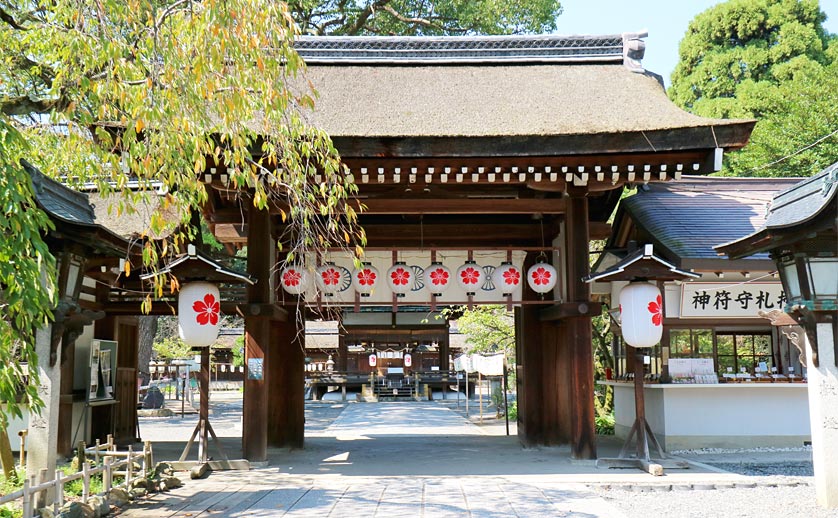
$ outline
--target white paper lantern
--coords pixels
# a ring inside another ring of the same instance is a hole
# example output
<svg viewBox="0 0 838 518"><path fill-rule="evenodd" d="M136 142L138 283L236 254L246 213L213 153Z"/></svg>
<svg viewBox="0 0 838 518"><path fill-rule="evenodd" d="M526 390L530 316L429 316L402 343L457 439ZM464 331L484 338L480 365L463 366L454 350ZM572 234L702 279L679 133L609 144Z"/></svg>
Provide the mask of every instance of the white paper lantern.
<svg viewBox="0 0 838 518"><path fill-rule="evenodd" d="M412 268L408 266L403 262L396 262L392 267L388 269L386 276L387 283L391 290L398 297L402 297L412 288L414 281L414 274Z"/></svg>
<svg viewBox="0 0 838 518"><path fill-rule="evenodd" d="M298 295L302 294L307 290L309 280L308 273L304 267L299 265L287 265L282 271L280 275L280 281L282 286L285 291L293 295Z"/></svg>
<svg viewBox="0 0 838 518"><path fill-rule="evenodd" d="M496 290L500 291L503 296L512 295L521 285L522 279L521 270L510 262L504 262L496 268L492 274L492 280Z"/></svg>
<svg viewBox="0 0 838 518"><path fill-rule="evenodd" d="M435 296L441 296L448 288L452 281L452 276L450 270L440 262L432 262L430 266L424 271L424 282L427 289Z"/></svg>
<svg viewBox="0 0 838 518"><path fill-rule="evenodd" d="M375 367L377 364L377 356L374 354L370 354L368 360L370 368L371 367Z"/></svg>
<svg viewBox="0 0 838 518"><path fill-rule="evenodd" d="M353 285L356 291L363 297L368 297L376 287L379 281L379 273L377 269L369 263L363 263L361 268L356 269L353 273Z"/></svg>
<svg viewBox="0 0 838 518"><path fill-rule="evenodd" d="M646 348L655 346L662 338L662 295L656 286L643 282L636 282L624 287L620 293L620 315L622 335L626 343L636 348Z"/></svg>
<svg viewBox="0 0 838 518"><path fill-rule="evenodd" d="M337 292L342 291L341 286L349 279L344 279L348 272L344 268L336 266L334 263L326 263L316 269L316 274L315 281L317 286L323 295L329 297L334 296Z"/></svg>
<svg viewBox="0 0 838 518"><path fill-rule="evenodd" d="M411 367L412 365L412 358L411 354L407 353L403 356L404 362L404 366L407 367Z"/></svg>
<svg viewBox="0 0 838 518"><path fill-rule="evenodd" d="M188 345L195 347L206 347L211 345L217 340L220 323L220 299L218 287L212 283L204 282L190 282L181 287L178 298L178 329L180 338Z"/></svg>
<svg viewBox="0 0 838 518"><path fill-rule="evenodd" d="M557 280L557 270L550 264L545 262L541 262L533 265L528 269L527 276L528 283L531 289L537 293L541 294L550 292L556 284Z"/></svg>
<svg viewBox="0 0 838 518"><path fill-rule="evenodd" d="M482 267L478 265L475 261L467 261L457 269L455 276L458 284L465 290L467 296L471 296L475 295L477 291L486 282L487 277Z"/></svg>

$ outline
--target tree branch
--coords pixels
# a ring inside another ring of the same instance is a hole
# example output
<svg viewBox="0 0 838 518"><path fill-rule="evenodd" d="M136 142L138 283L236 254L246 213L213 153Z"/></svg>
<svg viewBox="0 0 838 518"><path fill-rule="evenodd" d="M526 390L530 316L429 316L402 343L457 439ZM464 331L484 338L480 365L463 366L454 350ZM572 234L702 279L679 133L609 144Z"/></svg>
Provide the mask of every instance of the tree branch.
<svg viewBox="0 0 838 518"><path fill-rule="evenodd" d="M346 35L356 35L363 30L369 18L374 14L376 9L380 8L385 9L390 0L378 0L367 5L352 25L347 28Z"/></svg>
<svg viewBox="0 0 838 518"><path fill-rule="evenodd" d="M13 16L3 9L0 9L0 19L8 24L8 25L17 30L27 30L26 28L17 23Z"/></svg>
<svg viewBox="0 0 838 518"><path fill-rule="evenodd" d="M429 20L424 18L415 18L407 17L396 11L392 6L387 5L382 7L382 9L398 20L404 23L423 26L425 27L432 28L441 29L442 26L435 24Z"/></svg>

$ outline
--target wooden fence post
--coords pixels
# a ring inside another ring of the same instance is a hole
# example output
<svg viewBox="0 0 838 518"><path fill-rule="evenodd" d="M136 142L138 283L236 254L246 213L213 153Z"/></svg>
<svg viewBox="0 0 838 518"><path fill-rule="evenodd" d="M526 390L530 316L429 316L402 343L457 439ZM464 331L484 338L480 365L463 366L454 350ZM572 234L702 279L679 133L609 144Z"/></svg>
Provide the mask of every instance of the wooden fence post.
<svg viewBox="0 0 838 518"><path fill-rule="evenodd" d="M40 491L35 494L35 509L39 509L46 506L46 499L47 495L45 491ZM37 484L39 485L45 483L47 480L47 468L41 468L38 473L37 478Z"/></svg>
<svg viewBox="0 0 838 518"><path fill-rule="evenodd" d="M100 444L100 440L97 438L95 442L94 457L94 465L97 466L99 465L99 460Z"/></svg>
<svg viewBox="0 0 838 518"><path fill-rule="evenodd" d="M79 441L77 444L77 449L78 465L80 468L86 460L86 445L84 441Z"/></svg>
<svg viewBox="0 0 838 518"><path fill-rule="evenodd" d="M151 441L145 441L143 451L144 455L144 459L143 459L145 475L148 476L150 475L153 469L153 463L151 445Z"/></svg>
<svg viewBox="0 0 838 518"><path fill-rule="evenodd" d="M128 452L125 481L126 489L130 491L130 485L132 477L133 467L133 449L132 445L128 445Z"/></svg>
<svg viewBox="0 0 838 518"><path fill-rule="evenodd" d="M104 464L103 481L104 491L106 498L109 494L112 487L112 470L111 465L113 461L113 456L105 456L103 460Z"/></svg>
<svg viewBox="0 0 838 518"><path fill-rule="evenodd" d="M23 486L23 518L30 518L33 513L33 506L32 495L29 490L30 486L34 485L34 476L31 476L24 479Z"/></svg>
<svg viewBox="0 0 838 518"><path fill-rule="evenodd" d="M54 512L54 516L58 516L61 508L64 504L64 492L63 473L60 469L56 469L55 474L55 493L56 491L53 507Z"/></svg>
<svg viewBox="0 0 838 518"><path fill-rule="evenodd" d="M90 466L88 462L83 463L83 485L82 502L87 503L89 495L90 485L90 474L89 472Z"/></svg>

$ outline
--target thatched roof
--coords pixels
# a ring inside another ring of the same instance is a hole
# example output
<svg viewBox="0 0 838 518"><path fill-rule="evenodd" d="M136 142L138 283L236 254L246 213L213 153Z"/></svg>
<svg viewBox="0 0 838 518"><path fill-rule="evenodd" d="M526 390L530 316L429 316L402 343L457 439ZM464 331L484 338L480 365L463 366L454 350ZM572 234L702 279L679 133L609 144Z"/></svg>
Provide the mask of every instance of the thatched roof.
<svg viewBox="0 0 838 518"><path fill-rule="evenodd" d="M700 145L712 147L738 147L744 144L740 135L731 136L732 128L746 124L748 133L753 122L703 118L682 111L667 98L660 77L638 67L639 60L626 57L628 42L641 45L638 55L642 56L642 40L618 36L557 36L445 38L305 38L297 44L300 53L309 63L307 76L319 93L312 122L334 137L468 137L531 136L540 137L647 132L646 152L667 149L672 144L653 132L681 128L705 128Z"/></svg>

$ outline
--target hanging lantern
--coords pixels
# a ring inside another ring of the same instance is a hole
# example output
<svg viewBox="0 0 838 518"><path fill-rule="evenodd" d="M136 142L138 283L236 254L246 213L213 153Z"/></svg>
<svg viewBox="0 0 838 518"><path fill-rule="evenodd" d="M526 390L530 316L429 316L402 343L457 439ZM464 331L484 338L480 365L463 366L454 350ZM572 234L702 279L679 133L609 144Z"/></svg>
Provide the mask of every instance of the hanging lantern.
<svg viewBox="0 0 838 518"><path fill-rule="evenodd" d="M370 368L371 367L375 367L377 364L377 357L375 354L371 354L368 359Z"/></svg>
<svg viewBox="0 0 838 518"><path fill-rule="evenodd" d="M499 290L503 296L508 296L514 293L516 289L520 287L522 279L521 272L519 268L515 266L510 262L503 262L500 266L496 268L492 274L492 279L495 289Z"/></svg>
<svg viewBox="0 0 838 518"><path fill-rule="evenodd" d="M356 269L353 274L353 285L358 293L363 297L368 297L376 287L379 280L379 273L377 269L369 263L363 263L361 268Z"/></svg>
<svg viewBox="0 0 838 518"><path fill-rule="evenodd" d="M531 289L537 293L542 294L550 292L556 284L557 280L557 271L552 265L546 262L540 262L533 265L528 269L527 276L528 283Z"/></svg>
<svg viewBox="0 0 838 518"><path fill-rule="evenodd" d="M220 321L220 299L218 287L212 283L204 282L190 282L181 287L178 298L178 330L180 338L188 345L195 347L206 347L212 345L217 340Z"/></svg>
<svg viewBox="0 0 838 518"><path fill-rule="evenodd" d="M474 261L467 261L457 269L455 277L458 283L465 291L467 296L471 296L475 295L477 291L486 281L487 277L483 269Z"/></svg>
<svg viewBox="0 0 838 518"><path fill-rule="evenodd" d="M447 290L451 283L452 277L450 270L440 262L434 261L424 272L424 283L433 296L441 296L444 291Z"/></svg>
<svg viewBox="0 0 838 518"><path fill-rule="evenodd" d="M287 265L282 271L280 275L280 281L284 290L293 295L299 295L304 293L308 286L308 273L305 268L299 265Z"/></svg>
<svg viewBox="0 0 838 518"><path fill-rule="evenodd" d="M636 348L646 348L655 346L662 338L662 295L656 286L643 282L634 282L623 288L620 293L620 323L624 340L629 345Z"/></svg>
<svg viewBox="0 0 838 518"><path fill-rule="evenodd" d="M412 287L414 280L414 276L413 269L405 264L404 262L397 262L389 269L388 269L386 277L388 286L397 297L403 297Z"/></svg>
<svg viewBox="0 0 838 518"><path fill-rule="evenodd" d="M412 355L408 353L405 353L403 358L405 367L412 367Z"/></svg>
<svg viewBox="0 0 838 518"><path fill-rule="evenodd" d="M337 266L333 263L329 262L317 268L315 280L317 286L324 296L331 297L335 295L335 293L343 291L350 281L348 272L344 267Z"/></svg>

